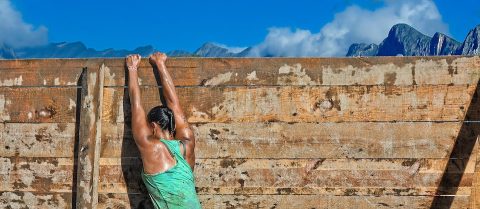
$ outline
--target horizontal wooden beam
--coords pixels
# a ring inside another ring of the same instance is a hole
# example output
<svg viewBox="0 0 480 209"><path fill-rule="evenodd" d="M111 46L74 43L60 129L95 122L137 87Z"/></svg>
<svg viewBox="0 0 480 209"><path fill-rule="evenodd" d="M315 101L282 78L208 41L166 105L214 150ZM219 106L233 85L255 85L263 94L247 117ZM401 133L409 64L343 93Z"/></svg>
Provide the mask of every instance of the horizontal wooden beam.
<svg viewBox="0 0 480 209"><path fill-rule="evenodd" d="M75 130L75 123L0 123L0 153L2 153L1 157L68 157L73 158L74 154Z"/></svg>
<svg viewBox="0 0 480 209"><path fill-rule="evenodd" d="M77 94L77 87L37 88L36 87L22 88L0 87L0 122L11 122L22 123L26 122L31 123L56 123L61 122L70 123L74 123L75 121Z"/></svg>
<svg viewBox="0 0 480 209"><path fill-rule="evenodd" d="M57 193L71 193L74 176L74 163L72 158L66 158L44 157L40 158L34 157L0 157L0 191L22 192Z"/></svg>
<svg viewBox="0 0 480 209"><path fill-rule="evenodd" d="M79 66L80 67L70 68L55 67L51 68L32 68L8 69L0 69L0 73L2 74L2 78L0 80L0 87L70 87L81 86L77 83L81 73L83 67Z"/></svg>
<svg viewBox="0 0 480 209"><path fill-rule="evenodd" d="M224 188L227 193L229 188L236 188L241 191L243 187L248 187L253 194L263 193L261 188L277 188L277 189L310 187L323 188L328 192L328 188L356 188L361 187L368 188L387 187L393 189L413 188L408 194L414 195L417 190L433 191L444 173L444 169L448 162L453 161L445 172L452 182L460 182L458 187L471 187L474 172L475 160L441 159L280 159L276 160L248 159L198 159L195 171L196 181L196 186L202 188ZM141 161L130 158L101 158L100 165L100 174L99 191L106 193L132 193L141 192L144 186L140 176ZM331 196L337 191L332 191ZM450 194L447 190L443 192ZM267 195L270 190L266 190ZM362 195L370 195L366 193Z"/></svg>
<svg viewBox="0 0 480 209"><path fill-rule="evenodd" d="M353 206L360 209L381 208L424 208L429 206L433 198L432 196L340 196L304 195L198 195L203 208L209 208L299 208L349 208ZM148 195L142 194L100 194L99 199L99 208L117 207L132 208L145 208L152 209L153 207L149 201ZM452 208L468 208L469 196L455 196L452 206ZM439 205L435 208L446 209L450 207Z"/></svg>
<svg viewBox="0 0 480 209"><path fill-rule="evenodd" d="M105 59L101 58L99 59L95 58L93 59L89 58L85 58L81 59L75 58L77 59L28 59L4 60L0 60L0 71L6 69L47 69L49 68L52 72L56 68L81 68L89 66L97 65L99 66L103 63Z"/></svg>
<svg viewBox="0 0 480 209"><path fill-rule="evenodd" d="M192 127L196 137L197 158L262 158L266 159L285 158L299 159L304 158L448 158L455 140L465 133L459 133L462 122L360 122L338 123L301 123L267 122L265 123L215 123L193 124ZM103 123L102 136L102 146L101 157L139 157L139 152L133 139L130 126L124 123L113 124L109 123ZM458 157L470 157L459 153Z"/></svg>
<svg viewBox="0 0 480 209"><path fill-rule="evenodd" d="M353 85L393 85L397 86L420 85L444 85L448 84L459 85L476 83L480 75L478 68L480 58L476 57L445 57L399 58L395 57L373 58L273 58L269 59L259 58L212 58L208 59L188 58L180 58L168 59L166 64L172 75L175 85L180 86L269 86L276 85L280 86ZM105 86L125 86L125 68L123 59L105 60L106 67L107 65ZM145 58L140 65L139 76L140 85L158 86L151 64Z"/></svg>
<svg viewBox="0 0 480 209"><path fill-rule="evenodd" d="M294 122L311 122L394 121L463 121L474 92L476 85L430 85L426 86L391 87L375 86L297 87L293 86L283 87L229 87L205 88L182 88L177 90L182 106L189 123L230 122L263 122L267 121ZM128 97L124 88L114 87L105 89L104 106L102 119L104 123L121 123L130 121L130 109L129 104L125 102ZM141 98L143 107L147 112L153 107L161 104L158 88L146 88L141 88Z"/></svg>
<svg viewBox="0 0 480 209"><path fill-rule="evenodd" d="M21 191L9 192L4 192L0 191L0 208L12 208L16 207L21 208L46 208L50 209L61 208L68 209L72 208L72 193L64 192L66 193L44 192L25 192Z"/></svg>

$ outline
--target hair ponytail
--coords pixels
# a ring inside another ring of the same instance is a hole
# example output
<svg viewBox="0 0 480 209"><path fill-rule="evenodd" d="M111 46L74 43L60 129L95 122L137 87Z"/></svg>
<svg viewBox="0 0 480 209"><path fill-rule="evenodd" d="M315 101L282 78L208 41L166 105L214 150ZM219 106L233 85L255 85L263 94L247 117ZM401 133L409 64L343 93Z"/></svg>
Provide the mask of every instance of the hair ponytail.
<svg viewBox="0 0 480 209"><path fill-rule="evenodd" d="M171 111L168 112L169 116L169 123L170 121L169 126L170 124L169 129L169 130L173 137L175 134L176 127L175 124L174 113Z"/></svg>
<svg viewBox="0 0 480 209"><path fill-rule="evenodd" d="M158 123L162 130L168 130L173 137L176 129L175 124L174 114L168 107L162 106L156 106L150 110L147 116L148 121Z"/></svg>

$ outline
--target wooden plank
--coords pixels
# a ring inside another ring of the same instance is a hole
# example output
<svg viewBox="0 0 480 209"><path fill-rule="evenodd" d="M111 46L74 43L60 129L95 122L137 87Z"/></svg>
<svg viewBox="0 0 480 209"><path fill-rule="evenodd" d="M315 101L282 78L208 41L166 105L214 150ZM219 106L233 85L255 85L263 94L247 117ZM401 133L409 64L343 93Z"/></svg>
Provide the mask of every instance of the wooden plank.
<svg viewBox="0 0 480 209"><path fill-rule="evenodd" d="M21 157L69 157L73 158L74 154L75 128L75 123L2 123L0 126L0 151L2 157L10 157L14 156Z"/></svg>
<svg viewBox="0 0 480 209"><path fill-rule="evenodd" d="M5 69L39 69L48 68L52 69L59 68L82 68L88 66L96 65L100 66L104 60L103 58L98 59L96 58L86 58L80 59L77 58L73 59L26 59L4 60L0 60L0 70Z"/></svg>
<svg viewBox="0 0 480 209"><path fill-rule="evenodd" d="M0 72L3 76L0 80L0 86L79 86L78 80L83 68L87 66L96 65L100 66L104 59L35 59L33 60L0 60Z"/></svg>
<svg viewBox="0 0 480 209"><path fill-rule="evenodd" d="M474 175L474 179L473 184L471 189L472 197L470 203L470 207L474 209L480 209L480 152L479 154L480 148L480 142L478 137L477 135L476 146L476 150L475 148L474 152L476 151L475 155L471 155L476 157L475 171Z"/></svg>
<svg viewBox="0 0 480 209"><path fill-rule="evenodd" d="M0 192L0 208L24 208L47 209L59 209L57 208L67 209L72 208L72 193L63 193L41 192Z"/></svg>
<svg viewBox="0 0 480 209"><path fill-rule="evenodd" d="M75 122L77 94L77 87L41 88L35 88L33 87L23 88L0 87L0 122L40 122L42 123Z"/></svg>
<svg viewBox="0 0 480 209"><path fill-rule="evenodd" d="M283 208L287 209L294 208L314 208L318 209L323 208L337 208L341 209L354 207L363 209L378 208L403 208L407 209L416 208L428 208L433 198L430 196L373 196L334 196L312 195L198 195L203 208L272 208L279 209ZM140 208L153 209L148 196L144 194L115 194L109 193L99 195L99 208ZM452 208L468 208L469 196L456 196L453 202ZM443 206L438 206L435 208L446 208Z"/></svg>
<svg viewBox="0 0 480 209"><path fill-rule="evenodd" d="M78 80L82 71L82 67L81 66L74 68L62 68L61 66L57 67L53 67L37 68L14 68L4 69L0 68L0 73L2 74L2 78L0 80L0 87L5 86L42 86L46 87L51 86L78 86Z"/></svg>
<svg viewBox="0 0 480 209"><path fill-rule="evenodd" d="M294 158L298 159L305 158L448 158L454 143L460 134L459 130L462 122L368 122L336 123L293 123L274 122L270 123L215 123L193 124L192 127L196 137L196 158L266 158L270 159L281 158ZM102 146L101 157L136 157L140 156L136 145L132 137L130 125L122 123L116 124L104 123L102 131ZM460 153L458 157L468 157L468 153Z"/></svg>
<svg viewBox="0 0 480 209"><path fill-rule="evenodd" d="M20 192L48 192L63 193L72 191L72 186L74 173L74 164L72 158L36 158L14 157L0 157L0 191Z"/></svg>
<svg viewBox="0 0 480 209"><path fill-rule="evenodd" d="M377 85L390 84L394 85L435 84L474 84L478 78L478 70L474 68L478 63L478 57L449 57L439 58L432 57L419 59L389 59L391 60L365 58L357 59L347 59L340 61L333 59L312 58L294 59L289 58L269 59L203 59L177 58L171 59L167 63L172 72L172 76L178 86L198 86L219 83L216 85ZM0 86L41 86L64 85L76 85L82 68L94 62L100 64L104 59L52 59L48 60L19 60L15 61L5 60L0 61L0 70L3 74ZM106 68L106 86L124 86L124 59L110 59L105 62L112 66ZM151 67L145 59L139 70L141 85L157 85ZM220 78L230 74L230 81ZM392 82L390 79L394 72L396 81Z"/></svg>
<svg viewBox="0 0 480 209"><path fill-rule="evenodd" d="M195 174L196 178L196 186L202 188L228 188L224 191L238 190L244 192L262 193L264 188L270 187L287 192L294 192L295 188L318 188L331 195L338 192L331 188L342 188L360 195L369 195L369 193L360 194L363 190L358 191L351 189L360 187L369 188L376 188L380 187L393 190L402 190L408 195L413 195L420 191L429 192L434 191L443 175L445 166L449 160L445 159L306 159L282 159L278 160L242 159L197 159ZM140 174L142 163L136 158L101 158L100 169L99 192L110 193L132 193L141 192L144 186ZM471 187L475 164L475 160L465 160L451 159L455 163L450 163L447 172L451 181L460 181L459 187ZM251 189L243 191L244 186ZM297 192L309 192L301 189ZM447 188L445 192L453 191ZM268 193L272 190L264 190ZM459 174L463 171L463 176Z"/></svg>
<svg viewBox="0 0 480 209"><path fill-rule="evenodd" d="M475 89L475 85L463 86L436 85L438 86L431 86L387 87L381 86L301 87L263 87L259 88L239 87L195 88L181 88L177 90L184 111L190 123L222 122L258 122L263 121L302 122L335 122L368 121L459 121L463 120ZM104 99L103 119L105 123L122 123L130 120L130 109L127 102L128 94L124 97L125 88L114 87L116 88L105 88ZM146 87L141 89L142 106L148 111L153 107L161 104L159 97L159 89Z"/></svg>
<svg viewBox="0 0 480 209"><path fill-rule="evenodd" d="M79 144L77 178L77 189L76 206L81 209L86 208L96 208L98 200L97 190L98 178L98 161L100 153L101 115L103 95L104 69L103 71L103 64L101 67L97 66L89 66L82 77L82 91L79 133Z"/></svg>
<svg viewBox="0 0 480 209"><path fill-rule="evenodd" d="M440 191L440 194L452 194L452 191L456 191L455 195L460 196L468 196L471 194L470 187L460 187L456 188L452 187L438 189L437 187L414 187L416 188L408 187L315 187L311 186L307 187L235 187L212 187L196 187L197 193L201 195L270 195L315 195L338 196L414 196L433 196L436 192ZM110 190L100 190L105 192L120 193L125 190L116 191ZM142 186L141 191L145 191Z"/></svg>
<svg viewBox="0 0 480 209"><path fill-rule="evenodd" d="M361 209L382 208L427 208L432 198L427 196L400 197L382 196L378 197L332 196L306 195L267 195L249 196L227 195L218 196L214 195L204 195L200 197L202 206L206 208L290 208L352 208L352 207ZM465 208L468 204L469 196L459 196L455 198L452 208ZM445 207L439 206L435 208L443 208Z"/></svg>
<svg viewBox="0 0 480 209"><path fill-rule="evenodd" d="M383 85L420 85L431 84L435 85L444 84L476 84L479 77L478 67L480 63L478 57L460 57L451 56L447 57L420 57L344 58L243 58L169 58L166 63L176 86L196 86L263 85ZM107 67L105 86L125 86L125 71L123 59L109 59L104 61ZM157 86L153 70L147 59L143 59L140 65L139 70L140 85Z"/></svg>

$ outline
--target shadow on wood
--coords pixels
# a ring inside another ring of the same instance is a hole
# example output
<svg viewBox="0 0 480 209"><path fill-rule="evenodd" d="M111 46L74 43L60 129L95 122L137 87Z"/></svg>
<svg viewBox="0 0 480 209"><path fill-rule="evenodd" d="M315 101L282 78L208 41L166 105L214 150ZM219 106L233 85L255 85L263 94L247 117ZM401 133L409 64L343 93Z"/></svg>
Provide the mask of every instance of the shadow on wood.
<svg viewBox="0 0 480 209"><path fill-rule="evenodd" d="M135 150L134 153L140 153L137 146L134 147L124 146L123 145L130 144L125 141L130 140L134 140L127 131L131 129L131 122L130 118L126 118L131 115L130 106L131 108L128 91L128 88L124 88L123 105L124 125L124 129L121 156L121 165L124 178L126 184L128 197L131 209L153 209L153 205L148 195L148 193L142 180L140 170L135 169L141 167L139 168L143 169L143 165L136 166L132 166L129 159L128 154ZM125 65L125 84L128 84L128 70ZM141 188L141 194L136 193L136 188ZM134 156L140 159L141 159L141 156ZM131 181L136 180L136 183Z"/></svg>
<svg viewBox="0 0 480 209"><path fill-rule="evenodd" d="M73 173L76 174L78 171L78 157L79 141L80 119L81 105L76 105L75 127L74 145L73 168ZM81 104L82 87L82 83L86 78L87 73L87 69L83 68L78 80L77 83L76 104ZM73 175L72 180L72 199L71 206L72 208L76 208L76 203L77 203L76 199L77 183L77 176L78 175Z"/></svg>
<svg viewBox="0 0 480 209"><path fill-rule="evenodd" d="M476 156L472 156L473 150L478 136L480 132L480 119L479 114L480 110L479 91L479 87L480 81L478 81L463 122L455 141L453 148L449 157L449 160L446 166L432 202L430 207L431 209L444 208L451 208L453 202L456 197L457 191L466 168L468 160L464 161L459 161L456 159L468 159ZM448 168L457 168L459 172L449 172ZM461 165L457 162L466 162ZM450 189L443 190L440 188L448 188Z"/></svg>

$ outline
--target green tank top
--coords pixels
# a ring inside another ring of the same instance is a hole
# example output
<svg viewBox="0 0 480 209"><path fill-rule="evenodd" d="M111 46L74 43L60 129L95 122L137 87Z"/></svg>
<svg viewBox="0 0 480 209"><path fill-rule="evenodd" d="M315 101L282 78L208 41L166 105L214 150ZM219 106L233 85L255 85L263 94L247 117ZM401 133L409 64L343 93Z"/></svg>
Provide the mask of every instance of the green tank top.
<svg viewBox="0 0 480 209"><path fill-rule="evenodd" d="M156 209L196 209L201 208L201 206L195 190L195 185L194 176L191 168L180 152L180 141L176 140L168 140L160 139L166 146L172 156L176 161L175 166L164 172L153 174L147 174L142 170L141 175L144 183L148 191L153 204Z"/></svg>

